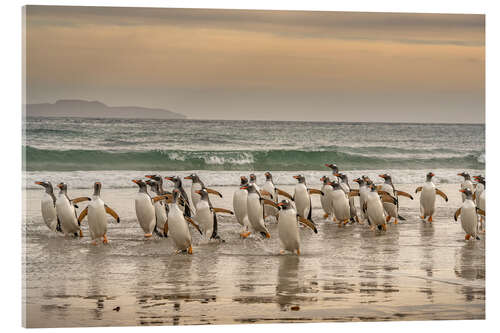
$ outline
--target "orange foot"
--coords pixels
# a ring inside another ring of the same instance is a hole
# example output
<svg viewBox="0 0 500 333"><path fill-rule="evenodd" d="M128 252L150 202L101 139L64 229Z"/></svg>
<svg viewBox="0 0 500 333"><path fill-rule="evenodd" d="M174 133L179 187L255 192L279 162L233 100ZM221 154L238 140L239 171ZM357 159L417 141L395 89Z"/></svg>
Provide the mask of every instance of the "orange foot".
<svg viewBox="0 0 500 333"><path fill-rule="evenodd" d="M192 246L191 245L188 249L188 254L191 254L189 255L193 254Z"/></svg>
<svg viewBox="0 0 500 333"><path fill-rule="evenodd" d="M92 241L92 245L97 246L97 242L98 241L94 240Z"/></svg>
<svg viewBox="0 0 500 333"><path fill-rule="evenodd" d="M421 216L419 217L423 220L425 220L425 216Z"/></svg>
<svg viewBox="0 0 500 333"><path fill-rule="evenodd" d="M395 218L394 224L398 224L398 220L396 219Z"/></svg>
<svg viewBox="0 0 500 333"><path fill-rule="evenodd" d="M282 255L285 254L285 250L280 250L280 254Z"/></svg>
<svg viewBox="0 0 500 333"><path fill-rule="evenodd" d="M323 216L324 219L327 219L329 215L328 213L325 213Z"/></svg>
<svg viewBox="0 0 500 333"><path fill-rule="evenodd" d="M387 231L387 225L385 224L383 224L382 227L384 231Z"/></svg>
<svg viewBox="0 0 500 333"><path fill-rule="evenodd" d="M83 237L83 233L81 229L79 231L79 237Z"/></svg>
<svg viewBox="0 0 500 333"><path fill-rule="evenodd" d="M431 215L428 219L428 222L431 222L432 224L433 220Z"/></svg>
<svg viewBox="0 0 500 333"><path fill-rule="evenodd" d="M106 235L103 235L103 243L106 244L108 243L108 239L107 239Z"/></svg>
<svg viewBox="0 0 500 333"><path fill-rule="evenodd" d="M146 233L148 234L144 234L145 239L146 238L148 238L152 237L152 233Z"/></svg>
<svg viewBox="0 0 500 333"><path fill-rule="evenodd" d="M300 256L300 249L298 249L295 251L298 253L296 254Z"/></svg>
<svg viewBox="0 0 500 333"><path fill-rule="evenodd" d="M386 217L386 222L389 222L391 218L389 215Z"/></svg>
<svg viewBox="0 0 500 333"><path fill-rule="evenodd" d="M266 238L271 238L271 236L267 231L266 234Z"/></svg>
<svg viewBox="0 0 500 333"><path fill-rule="evenodd" d="M251 233L249 230L248 232L244 232L240 233L240 237L245 238L247 238Z"/></svg>
<svg viewBox="0 0 500 333"><path fill-rule="evenodd" d="M469 240L471 236L470 234L466 234L465 236L465 240Z"/></svg>

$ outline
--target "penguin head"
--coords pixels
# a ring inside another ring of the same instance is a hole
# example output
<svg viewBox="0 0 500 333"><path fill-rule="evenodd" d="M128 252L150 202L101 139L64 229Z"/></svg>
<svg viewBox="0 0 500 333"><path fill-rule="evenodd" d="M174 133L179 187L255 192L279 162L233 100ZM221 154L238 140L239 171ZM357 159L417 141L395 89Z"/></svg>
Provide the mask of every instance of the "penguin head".
<svg viewBox="0 0 500 333"><path fill-rule="evenodd" d="M292 177L296 179L297 179L298 183L304 183L305 185L305 177L302 175L296 175Z"/></svg>
<svg viewBox="0 0 500 333"><path fill-rule="evenodd" d="M329 185L327 184L331 181L330 180L328 176L322 176L320 179L320 181L322 181L324 185Z"/></svg>
<svg viewBox="0 0 500 333"><path fill-rule="evenodd" d="M206 189L202 189L200 190L196 190L195 193L199 194L201 196L201 200L208 200L208 191L207 193Z"/></svg>
<svg viewBox="0 0 500 333"><path fill-rule="evenodd" d="M459 192L461 192L465 194L466 198L472 198L472 191L470 189L466 188L464 189L460 189Z"/></svg>
<svg viewBox="0 0 500 333"><path fill-rule="evenodd" d="M240 176L240 187L245 185L248 184L248 179L244 176Z"/></svg>
<svg viewBox="0 0 500 333"><path fill-rule="evenodd" d="M331 169L333 169L331 170L335 173L338 173L338 166L337 168L336 164L325 164L325 166Z"/></svg>
<svg viewBox="0 0 500 333"><path fill-rule="evenodd" d="M41 186L43 186L45 189L46 193L53 193L53 187L51 183L51 182L42 181L38 181L34 183Z"/></svg>
<svg viewBox="0 0 500 333"><path fill-rule="evenodd" d="M192 180L193 183L199 183L200 181L200 180L197 174L194 173L188 176L184 177L184 179Z"/></svg>
<svg viewBox="0 0 500 333"><path fill-rule="evenodd" d="M252 173L249 175L250 181L252 183L256 182L256 175Z"/></svg>
<svg viewBox="0 0 500 333"><path fill-rule="evenodd" d="M429 181L433 180L431 179L436 175L432 172L429 172L426 176L426 180Z"/></svg>
<svg viewBox="0 0 500 333"><path fill-rule="evenodd" d="M66 192L67 190L67 184L63 182L62 182L57 185L60 190L60 193Z"/></svg>
<svg viewBox="0 0 500 333"><path fill-rule="evenodd" d="M386 182L392 182L392 178L389 174L385 173L384 174L380 174L379 177L383 178Z"/></svg>
<svg viewBox="0 0 500 333"><path fill-rule="evenodd" d="M265 173L266 181L270 181L274 180L272 178L272 174L268 171Z"/></svg>
<svg viewBox="0 0 500 333"><path fill-rule="evenodd" d="M361 178L357 178L352 180L357 183L361 186L363 183L364 185L364 180Z"/></svg>
<svg viewBox="0 0 500 333"><path fill-rule="evenodd" d="M330 182L329 185L333 187L334 190L340 189L341 188L339 183L336 181L332 181L334 182Z"/></svg>
<svg viewBox="0 0 500 333"><path fill-rule="evenodd" d="M485 185L485 177L481 176L483 175L479 175L477 176L473 176L473 177L475 181L484 185Z"/></svg>
<svg viewBox="0 0 500 333"><path fill-rule="evenodd" d="M290 201L287 199L285 199L283 200L277 204L279 208L283 210L290 209L291 207Z"/></svg>
<svg viewBox="0 0 500 333"><path fill-rule="evenodd" d="M176 176L168 176L166 177L165 178L165 179L170 181L174 183L175 187L180 187L182 186L182 182L180 178Z"/></svg>
<svg viewBox="0 0 500 333"><path fill-rule="evenodd" d="M146 184L143 180L139 179L133 179L132 182L134 182L139 188L139 192L143 192L147 193L147 188Z"/></svg>
<svg viewBox="0 0 500 333"><path fill-rule="evenodd" d="M471 179L469 174L466 171L459 173L456 175L464 177L464 180L469 180Z"/></svg>
<svg viewBox="0 0 500 333"><path fill-rule="evenodd" d="M373 182L371 179L367 178L366 180L365 178L365 184L369 187L375 184Z"/></svg>
<svg viewBox="0 0 500 333"><path fill-rule="evenodd" d="M342 173L336 173L335 176L342 180L345 184L346 183L348 182L347 175Z"/></svg>
<svg viewBox="0 0 500 333"><path fill-rule="evenodd" d="M176 204L178 199L180 196L180 190L176 188L174 190L173 188L172 195L172 203Z"/></svg>
<svg viewBox="0 0 500 333"><path fill-rule="evenodd" d="M155 181L157 182L161 182L162 178L160 175L152 174L154 175L145 175L145 177Z"/></svg>
<svg viewBox="0 0 500 333"><path fill-rule="evenodd" d="M247 193L257 193L257 191L254 184L250 183L248 184L239 188L244 189L245 189L249 192Z"/></svg>
<svg viewBox="0 0 500 333"><path fill-rule="evenodd" d="M369 185L370 190L373 192L377 191L377 187L376 186L372 181Z"/></svg>
<svg viewBox="0 0 500 333"><path fill-rule="evenodd" d="M102 187L102 183L100 182L95 182L94 185L94 194L92 195L97 196L101 195L100 194L101 189Z"/></svg>
<svg viewBox="0 0 500 333"><path fill-rule="evenodd" d="M147 181L146 179L146 184L150 186L152 191L158 194L159 190L159 186L158 182L150 179L148 179Z"/></svg>
<svg viewBox="0 0 500 333"><path fill-rule="evenodd" d="M361 177L364 181L367 185L370 181L371 183L371 179L367 176L363 175Z"/></svg>

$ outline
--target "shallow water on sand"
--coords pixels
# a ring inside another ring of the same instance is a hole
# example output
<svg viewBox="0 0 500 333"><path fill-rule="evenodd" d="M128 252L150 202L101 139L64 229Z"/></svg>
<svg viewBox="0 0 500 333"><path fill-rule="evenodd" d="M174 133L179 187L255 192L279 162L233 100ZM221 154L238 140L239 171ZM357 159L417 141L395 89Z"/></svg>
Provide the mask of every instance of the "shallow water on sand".
<svg viewBox="0 0 500 333"><path fill-rule="evenodd" d="M85 221L83 239L68 239L51 233L43 223L39 207L42 190L26 190L25 207L25 319L29 327L208 324L283 322L399 320L462 319L481 319L485 317L485 235L478 241L465 242L463 232L452 216L460 202L457 184L444 184L440 187L451 197L447 204L438 197L434 224L424 223L418 219L417 200L402 199L401 214L408 219L397 225L391 224L386 233L370 231L366 225L352 225L342 228L322 220L319 199L315 196L313 219L318 223L319 234L314 234L308 229L301 229L302 244L300 257L293 255L279 255L277 226L273 221L268 224L272 238L268 240L253 236L245 240L239 238L239 228L233 217L220 217L220 234L227 242L220 244L205 242L191 229L194 241L194 255L175 255L169 239L144 240L135 217L133 199L136 189L103 189L104 200L120 214L123 223L110 222L107 233L111 244L91 246ZM224 199L214 199L214 206L230 208L235 187L215 187L224 194ZM72 190L70 196L88 195L90 190ZM412 192L417 185L404 185L400 189Z"/></svg>

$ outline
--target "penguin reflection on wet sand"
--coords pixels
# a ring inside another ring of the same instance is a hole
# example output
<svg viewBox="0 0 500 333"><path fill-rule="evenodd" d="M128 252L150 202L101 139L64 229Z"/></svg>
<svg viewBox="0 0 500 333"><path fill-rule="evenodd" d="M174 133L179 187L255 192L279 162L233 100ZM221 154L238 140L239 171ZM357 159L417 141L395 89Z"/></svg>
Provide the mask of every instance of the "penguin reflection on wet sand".
<svg viewBox="0 0 500 333"><path fill-rule="evenodd" d="M422 192L420 196L420 207L421 219L424 220L428 216L428 222L432 223L433 219L432 217L435 210L435 206L436 194L441 196L447 203L448 201L447 196L441 190L437 189L431 179L436 175L430 171L426 176L426 181L424 185L419 187L415 190L415 193Z"/></svg>
<svg viewBox="0 0 500 333"><path fill-rule="evenodd" d="M107 231L107 221L106 214L110 215L115 219L117 223L120 223L120 218L114 210L104 203L100 196L100 192L103 185L99 182L94 182L94 192L91 200L88 205L80 214L78 220L79 224L83 220L85 216L88 216L88 221L90 234L94 245L97 245L97 240L102 238L104 244L109 243L106 235Z"/></svg>
<svg viewBox="0 0 500 333"><path fill-rule="evenodd" d="M45 187L45 192L41 200L41 211L43 219L45 223L50 230L54 232L59 231L57 232L62 232L60 222L57 216L56 207L56 198L53 191L53 187L51 182L40 181L36 181L35 184Z"/></svg>
<svg viewBox="0 0 500 333"><path fill-rule="evenodd" d="M465 240L469 240L471 238L478 240L480 239L477 234L478 232L478 219L477 215L479 214L484 216L485 212L477 207L474 202L472 196L473 194L471 190L467 188L458 190L465 195L465 199L461 207L455 212L454 216L455 222L460 217L462 227L466 234L465 236Z"/></svg>

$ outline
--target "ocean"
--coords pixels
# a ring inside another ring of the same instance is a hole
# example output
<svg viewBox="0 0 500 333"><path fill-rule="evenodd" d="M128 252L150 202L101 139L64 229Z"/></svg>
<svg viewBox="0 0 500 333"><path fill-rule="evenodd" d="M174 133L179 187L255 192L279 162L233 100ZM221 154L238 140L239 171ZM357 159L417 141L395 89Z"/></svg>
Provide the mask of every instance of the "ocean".
<svg viewBox="0 0 500 333"><path fill-rule="evenodd" d="M324 163L335 163L351 177L383 171L392 173L395 183L420 183L428 171L432 170L440 181L447 183L457 183L460 178L456 175L457 171L467 170L474 173L484 173L485 163L485 126L478 124L430 124L254 121L206 120L93 119L87 118L27 118L24 123L25 139L23 147L24 155L23 165L29 181L27 187L37 188L31 182L33 177L48 179L63 178L76 181L71 185L78 188L91 187L91 182L103 177L113 189L129 185L129 179L153 171L184 174L194 171L206 176L206 183L212 185L236 185L242 173L252 171L262 174L266 171L271 171L285 184L291 184L295 181L289 176L290 172L299 171L310 177L309 183L318 185L320 176L329 173Z"/></svg>

